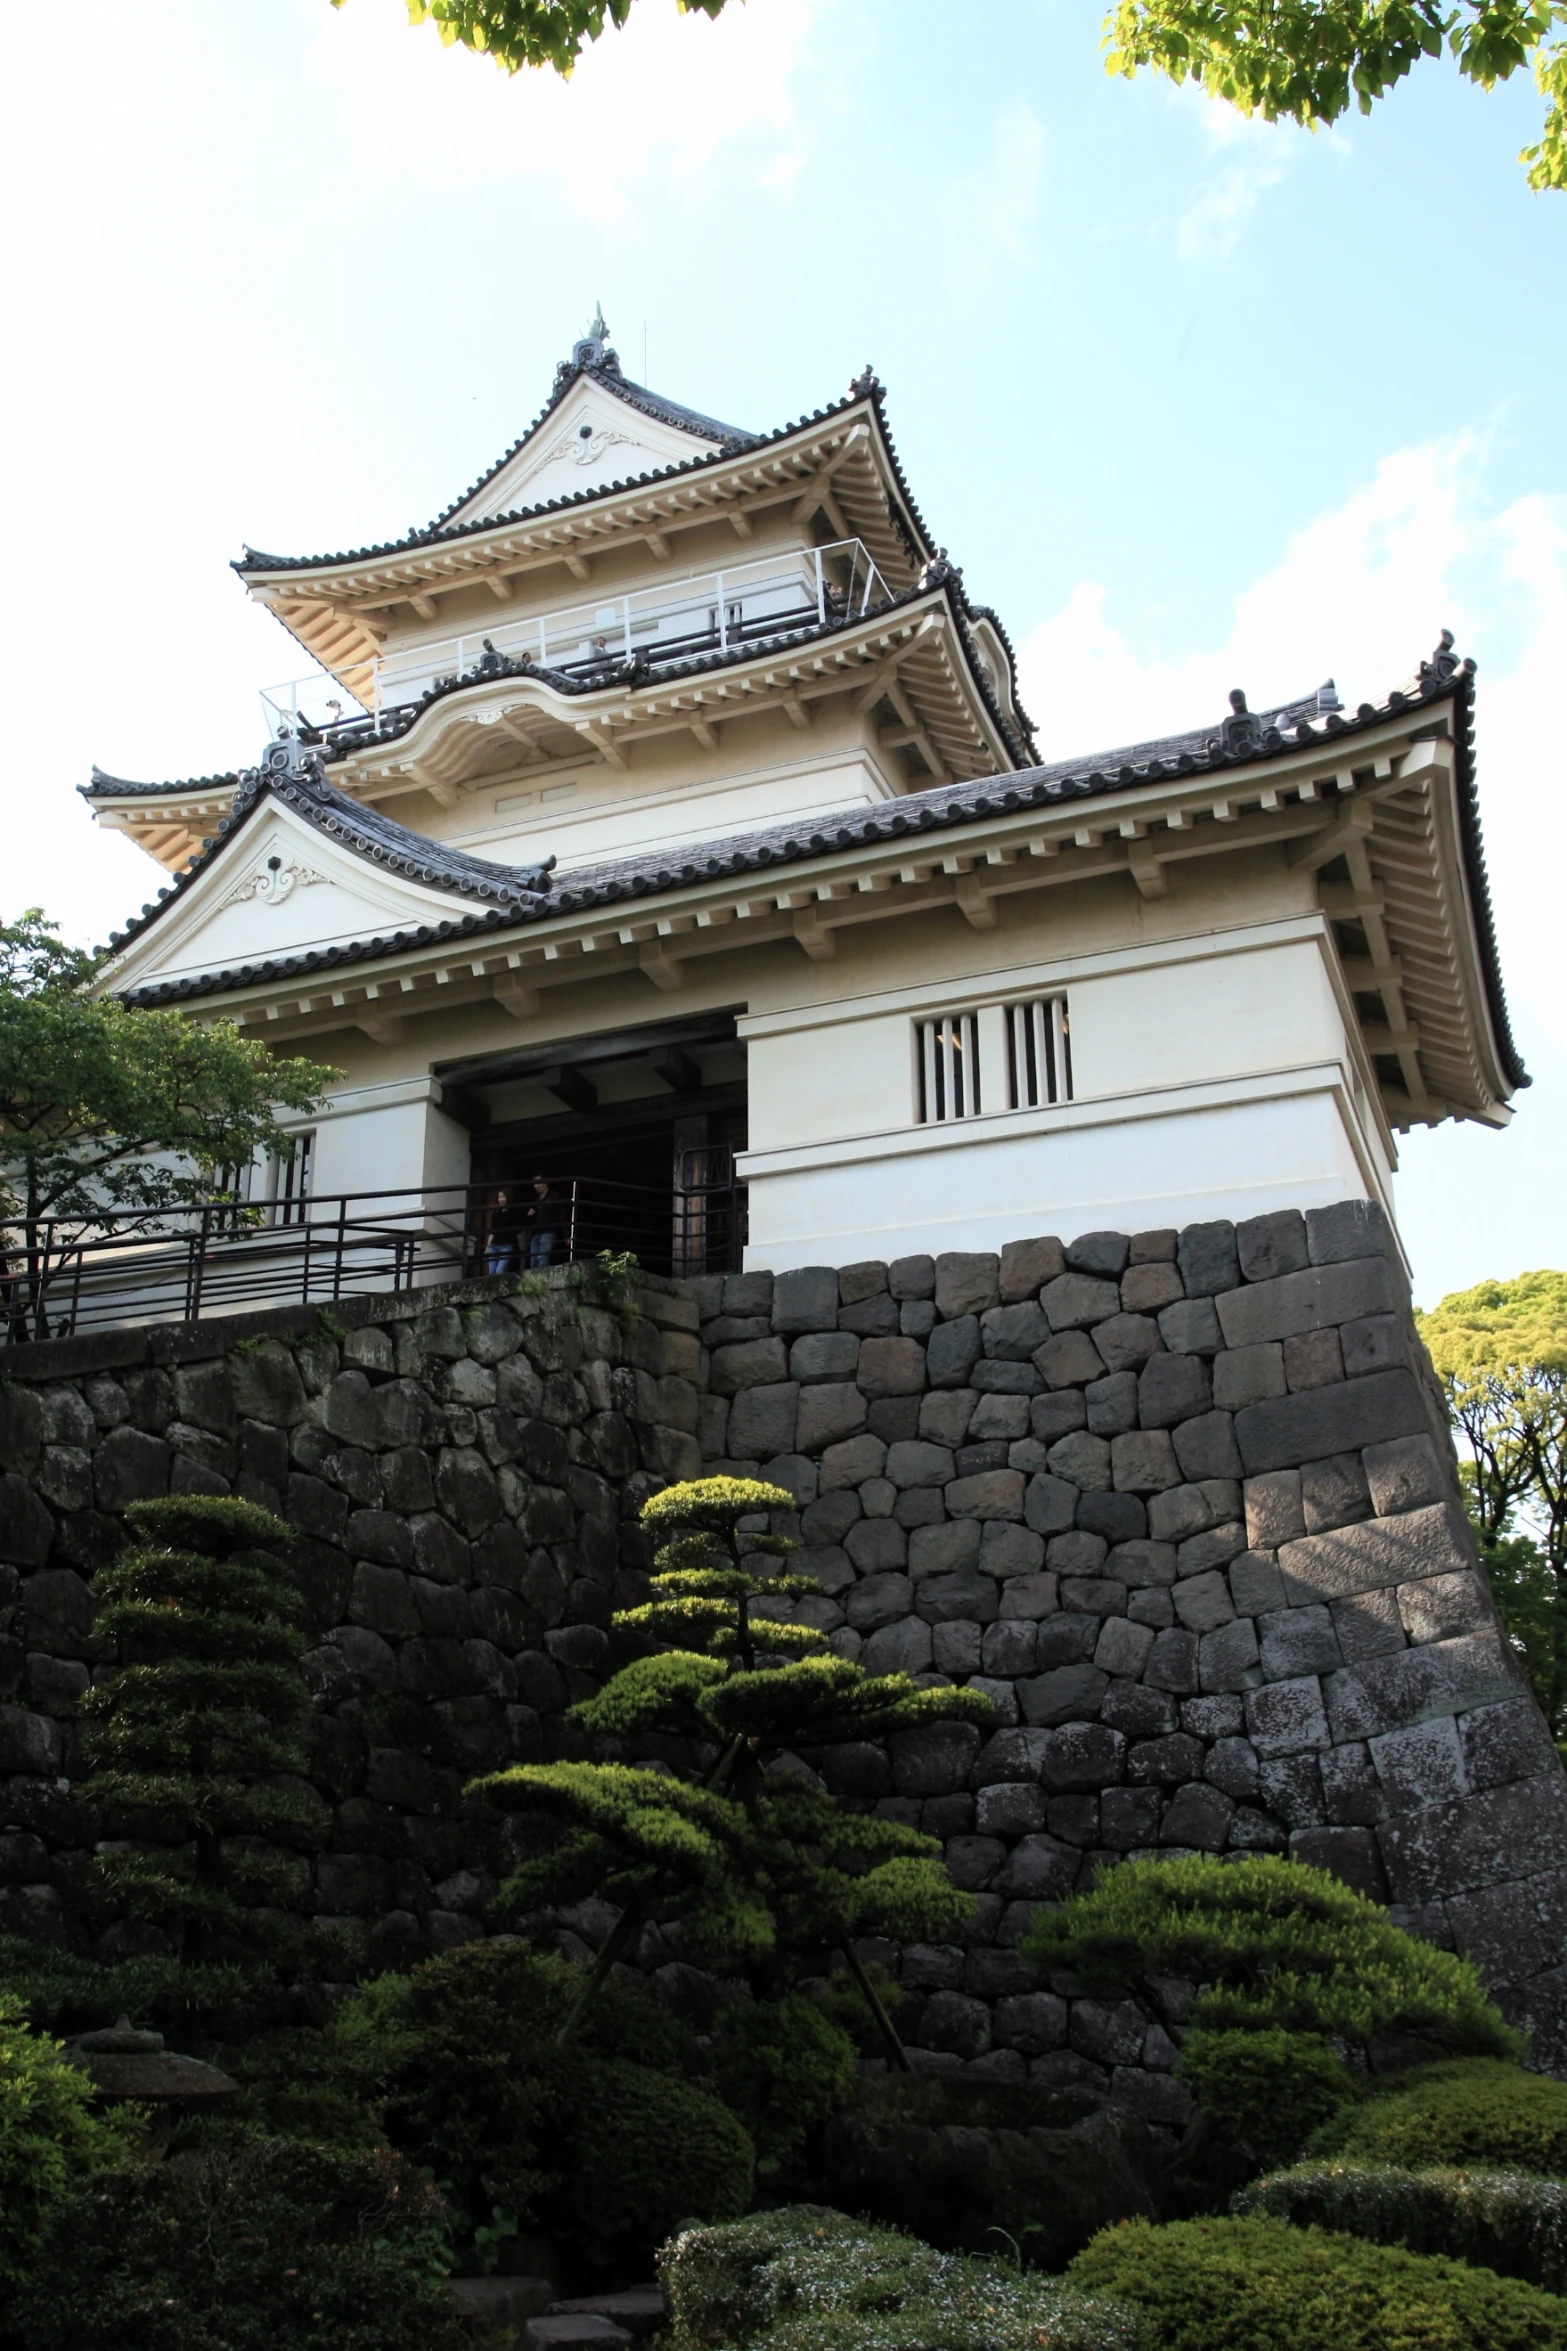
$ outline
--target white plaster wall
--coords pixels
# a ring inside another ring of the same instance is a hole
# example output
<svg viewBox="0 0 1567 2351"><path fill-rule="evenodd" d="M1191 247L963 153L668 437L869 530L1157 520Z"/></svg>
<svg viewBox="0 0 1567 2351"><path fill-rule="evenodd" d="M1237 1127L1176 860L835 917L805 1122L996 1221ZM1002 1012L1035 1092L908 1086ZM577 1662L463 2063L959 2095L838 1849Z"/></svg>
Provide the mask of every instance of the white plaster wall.
<svg viewBox="0 0 1567 2351"><path fill-rule="evenodd" d="M1347 1197L1388 1197L1386 1183L1359 1133L1335 1070L1323 1066L1253 1100L1196 1100L1156 1115L1145 1105L1068 1106L1064 1112L986 1119L874 1138L857 1148L748 1154L741 1166L750 1183L749 1267L782 1269L956 1249L991 1250L1029 1233L1053 1233L1066 1240L1094 1228L1139 1231L1323 1205Z"/></svg>
<svg viewBox="0 0 1567 2351"><path fill-rule="evenodd" d="M737 781L691 783L678 770L651 791L628 790L624 777L607 784L599 773L586 773L580 781L551 778L531 786L525 776L497 787L490 796L487 821L434 835L495 861L525 863L552 853L562 873L597 861L719 838L737 832L883 801L893 796L893 787L867 755L831 759L818 765L763 768L754 777Z"/></svg>
<svg viewBox="0 0 1567 2351"><path fill-rule="evenodd" d="M470 1156L468 1131L441 1109L439 1082L427 1077L340 1091L315 1121L316 1139L311 1191L317 1198L344 1193L397 1192L406 1185L412 1199L446 1186L468 1183ZM395 1198L385 1204L389 1211L400 1205Z"/></svg>

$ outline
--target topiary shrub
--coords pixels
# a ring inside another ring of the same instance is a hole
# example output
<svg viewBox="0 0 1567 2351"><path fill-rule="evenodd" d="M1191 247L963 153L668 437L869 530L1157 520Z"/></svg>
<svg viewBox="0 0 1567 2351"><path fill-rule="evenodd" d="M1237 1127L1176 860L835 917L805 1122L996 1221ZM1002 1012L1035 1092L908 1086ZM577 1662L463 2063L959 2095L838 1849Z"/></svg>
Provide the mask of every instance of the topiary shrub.
<svg viewBox="0 0 1567 2351"><path fill-rule="evenodd" d="M1271 2168L1293 2159L1316 2129L1360 2096L1360 2086L1328 2044L1316 2036L1274 2028L1257 2031L1195 2029L1186 2036L1176 2070L1190 2086L1216 2136L1244 2152L1247 2165Z"/></svg>
<svg viewBox="0 0 1567 2351"><path fill-rule="evenodd" d="M1524 2045L1486 1996L1473 1966L1393 1926L1382 1909L1320 1869L1270 1855L1231 1861L1191 1857L1123 1865L1101 1874L1089 1890L1036 1913L1021 1947L1026 1955L1061 1991L1115 1999L1133 1996L1157 2006L1156 1979L1173 1977L1197 1987L1178 2069L1198 2094L1198 2114L1178 2165L1177 2183L1190 2208L1221 2207L1239 2182L1266 2165L1290 2161L1335 2109L1358 2096L1366 2072L1389 2039L1432 2053L1516 2058Z"/></svg>
<svg viewBox="0 0 1567 2351"><path fill-rule="evenodd" d="M1157 2351L1560 2351L1567 2334L1567 2302L1538 2288L1445 2258L1413 2253L1271 2218L1249 2217L1186 2221L1159 2227L1136 2221L1102 2233L1071 2263L1067 2278L1087 2291L1117 2298L1146 2314Z"/></svg>
<svg viewBox="0 0 1567 2351"><path fill-rule="evenodd" d="M334 2087L373 2105L394 2145L444 2183L464 2246L476 2232L545 2230L577 2266L589 2272L646 2261L661 2238L687 2219L719 2219L744 2210L754 2185L754 2152L743 2128L719 2101L691 2084L704 2062L691 2032L653 2002L612 1982L603 1986L569 2048L555 2037L574 2003L584 1970L509 1942L473 1942L400 1976L381 1978L347 2002L327 2036L340 2068Z"/></svg>
<svg viewBox="0 0 1567 2351"><path fill-rule="evenodd" d="M816 2130L852 2099L860 2081L854 2040L810 1997L796 1992L779 2000L742 2003L723 2012L714 2031L709 2062L720 2094L745 2125L756 2145L758 2172L765 2180L800 2163Z"/></svg>
<svg viewBox="0 0 1567 2351"><path fill-rule="evenodd" d="M1443 2253L1539 2285L1557 2294L1567 2292L1567 2183L1515 2172L1412 2171L1367 2164L1335 2163L1302 2166L1278 2173L1242 2190L1233 2203L1236 2213L1270 2215L1302 2225L1315 2225L1419 2252Z"/></svg>
<svg viewBox="0 0 1567 2351"><path fill-rule="evenodd" d="M891 2232L871 2232L841 2213L821 2205L803 2204L755 2213L724 2226L688 2228L659 2249L658 2270L668 2309L672 2351L702 2351L717 2343L749 2344L767 2322L766 2288L754 2282L779 2253L798 2245L837 2243L874 2235L896 2251L912 2241Z"/></svg>
<svg viewBox="0 0 1567 2351"><path fill-rule="evenodd" d="M83 1750L93 1770L83 1792L127 1823L98 1855L98 1871L140 1926L159 1930L179 1963L176 2029L192 2015L231 2008L237 1999L269 1989L305 1946L299 1911L309 1875L297 1848L320 1818L320 1803L297 1778L306 1765L301 1729L309 1698L301 1673L303 1600L280 1555L294 1541L290 1528L257 1505L228 1497L182 1496L131 1502L125 1516L136 1541L94 1577L97 1637L114 1643L117 1661L82 1697Z"/></svg>
<svg viewBox="0 0 1567 2351"><path fill-rule="evenodd" d="M540 2206L541 2224L592 2273L622 2279L628 2269L641 2269L657 2244L690 2221L725 2221L746 2212L755 2188L755 2149L741 2123L720 2101L687 2083L627 2062L574 2056L564 2121L565 2155L558 2187Z"/></svg>
<svg viewBox="0 0 1567 2351"><path fill-rule="evenodd" d="M661 2255L661 2275L671 2314L670 2351L740 2351L755 2344L769 2351L1023 2351L1045 2343L1055 2351L1138 2351L1144 2331L1132 2315L1063 2288L1060 2282L937 2250L896 2232L869 2227L822 2208L806 2206L751 2217L732 2228L687 2232Z"/></svg>
<svg viewBox="0 0 1567 2351"><path fill-rule="evenodd" d="M136 2118L122 2114L108 2118L93 2110L89 2077L66 2059L57 2042L32 2032L24 2021L22 2003L14 1995L0 1992L0 2310L34 2266L41 2233L54 2206L96 2171L128 2160L136 2133Z"/></svg>
<svg viewBox="0 0 1567 2351"><path fill-rule="evenodd" d="M1508 2065L1481 2060L1422 2068L1400 2080L1397 2087L1336 2118L1316 2132L1309 2151L1412 2169L1473 2164L1567 2177L1567 2084Z"/></svg>
<svg viewBox="0 0 1567 2351"><path fill-rule="evenodd" d="M1381 2035L1416 2036L1452 2054L1517 2058L1523 2044L1485 1994L1473 1966L1391 1925L1385 1910L1320 1869L1272 1855L1224 1862L1208 1855L1119 1866L1101 1874L1089 1890L1037 1911L1021 1948L1042 1974L1067 1977L1072 1993L1121 1998L1156 1977L1176 1977L1204 1987L1192 2013L1194 2022L1213 2029L1285 2030L1342 2040L1366 2049Z"/></svg>
<svg viewBox="0 0 1567 2351"><path fill-rule="evenodd" d="M430 2184L389 2152L350 2159L279 2141L255 2141L111 2172L55 2209L15 2317L17 2351L462 2351L466 2342L443 2281L449 2263L441 2200Z"/></svg>

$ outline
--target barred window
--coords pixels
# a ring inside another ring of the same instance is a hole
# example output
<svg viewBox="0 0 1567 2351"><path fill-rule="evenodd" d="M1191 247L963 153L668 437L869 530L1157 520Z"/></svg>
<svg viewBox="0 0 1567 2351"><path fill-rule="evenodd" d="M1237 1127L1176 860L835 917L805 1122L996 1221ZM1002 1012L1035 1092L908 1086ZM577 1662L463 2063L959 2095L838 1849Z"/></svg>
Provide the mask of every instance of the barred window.
<svg viewBox="0 0 1567 2351"><path fill-rule="evenodd" d="M306 1202L310 1192L314 1137L313 1130L293 1135L284 1148L270 1157L268 1173L268 1190L273 1224L282 1225L306 1222Z"/></svg>
<svg viewBox="0 0 1567 2351"><path fill-rule="evenodd" d="M919 1123L945 1122L977 1114L981 1108L981 1084L978 1015L954 1013L916 1022L916 1115Z"/></svg>
<svg viewBox="0 0 1567 2351"><path fill-rule="evenodd" d="M1004 1006L1006 1033L1010 1106L1014 1109L1042 1107L1072 1099L1070 1031L1066 997L1054 996Z"/></svg>

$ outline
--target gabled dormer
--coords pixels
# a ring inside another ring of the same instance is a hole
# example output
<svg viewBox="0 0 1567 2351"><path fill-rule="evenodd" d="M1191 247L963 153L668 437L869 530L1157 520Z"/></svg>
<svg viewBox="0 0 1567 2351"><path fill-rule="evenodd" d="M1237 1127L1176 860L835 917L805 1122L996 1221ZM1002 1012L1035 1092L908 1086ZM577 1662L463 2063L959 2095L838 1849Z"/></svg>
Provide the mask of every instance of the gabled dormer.
<svg viewBox="0 0 1567 2351"><path fill-rule="evenodd" d="M557 372L555 388L542 414L469 491L437 518L437 527L483 522L608 486L613 482L664 470L750 442L757 436L693 411L625 378L601 313Z"/></svg>

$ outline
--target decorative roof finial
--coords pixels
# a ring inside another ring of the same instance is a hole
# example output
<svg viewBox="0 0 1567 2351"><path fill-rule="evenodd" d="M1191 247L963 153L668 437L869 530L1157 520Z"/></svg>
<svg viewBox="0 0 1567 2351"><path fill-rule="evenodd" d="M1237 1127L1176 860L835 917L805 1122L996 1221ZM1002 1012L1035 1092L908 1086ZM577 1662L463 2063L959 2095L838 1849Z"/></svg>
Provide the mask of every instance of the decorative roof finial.
<svg viewBox="0 0 1567 2351"><path fill-rule="evenodd" d="M594 316L586 334L573 344L568 373L592 369L605 369L618 373L620 364L616 353L609 346L607 340L609 329L603 314L601 302L596 302Z"/></svg>
<svg viewBox="0 0 1567 2351"><path fill-rule="evenodd" d="M1419 670L1419 682L1426 689L1447 683L1464 666L1454 652L1454 635L1451 629L1443 628L1440 632L1439 643L1428 661L1422 661Z"/></svg>
<svg viewBox="0 0 1567 2351"><path fill-rule="evenodd" d="M1231 756L1243 756L1260 749L1263 738L1263 724L1260 718L1249 710L1245 692L1239 688L1229 692L1230 715L1221 723L1217 740L1210 743L1210 749Z"/></svg>

